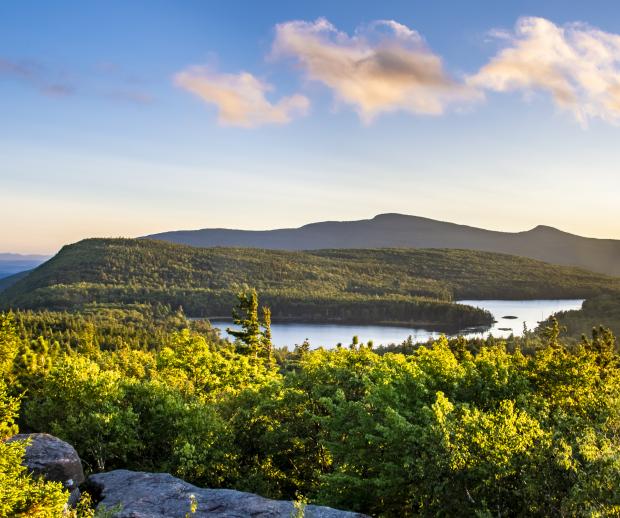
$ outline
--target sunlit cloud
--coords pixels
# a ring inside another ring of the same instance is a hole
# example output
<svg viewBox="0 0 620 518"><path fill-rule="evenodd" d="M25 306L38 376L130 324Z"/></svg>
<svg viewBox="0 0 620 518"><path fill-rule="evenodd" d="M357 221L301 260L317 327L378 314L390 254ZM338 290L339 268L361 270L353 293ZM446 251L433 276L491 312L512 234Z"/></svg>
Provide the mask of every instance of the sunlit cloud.
<svg viewBox="0 0 620 518"><path fill-rule="evenodd" d="M519 19L513 33L494 32L504 44L504 48L474 76L469 79L470 85L500 92L520 90L529 93L539 90L549 92L558 108L571 112L578 121L585 126L590 118L599 118L612 123L620 123L620 35L610 33L579 23L559 26L543 18L528 17Z"/></svg>
<svg viewBox="0 0 620 518"><path fill-rule="evenodd" d="M322 18L313 22L299 21L289 21L276 26L276 35L272 50L272 57L293 57L304 71L308 79L321 82L332 90L338 101L353 106L362 120L368 123L381 113L399 111L428 115L441 115L450 104L468 102L482 97L474 88L457 81L445 72L441 58L430 50L419 33L395 21L383 20L358 28L352 36L337 30L330 22Z"/></svg>
<svg viewBox="0 0 620 518"><path fill-rule="evenodd" d="M208 67L202 66L193 66L175 75L175 83L182 88L194 94L204 101L217 107L218 111L218 122L223 125L244 127L249 128L269 124L285 124L289 122L297 115L303 115L308 111L309 101L305 96L297 94L288 97L284 97L272 104L265 95L272 90L272 86L258 79L252 74L245 72L234 74L219 73Z"/></svg>

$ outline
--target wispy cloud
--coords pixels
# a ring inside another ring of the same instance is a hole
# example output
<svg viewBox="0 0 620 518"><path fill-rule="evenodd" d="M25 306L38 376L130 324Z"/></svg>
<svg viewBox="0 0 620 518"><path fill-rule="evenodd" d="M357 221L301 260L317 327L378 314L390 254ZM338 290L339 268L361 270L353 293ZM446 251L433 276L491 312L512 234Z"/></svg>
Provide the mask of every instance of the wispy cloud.
<svg viewBox="0 0 620 518"><path fill-rule="evenodd" d="M252 74L245 72L234 74L219 73L207 66L193 66L175 75L175 83L180 87L194 94L204 101L218 107L218 122L223 125L244 127L249 128L269 124L284 124L290 122L295 115L302 115L306 113L309 107L309 101L305 96L297 94L288 97L284 97L272 104L265 95L272 90L272 86L258 79Z"/></svg>
<svg viewBox="0 0 620 518"><path fill-rule="evenodd" d="M310 80L319 81L330 88L338 101L352 105L363 121L368 123L381 113L403 110L416 114L436 115L443 114L449 104L471 101L481 96L474 88L457 81L445 72L441 58L430 50L419 33L395 21L383 20L358 28L352 37L338 30L329 22L322 18L313 22L291 21L277 25L272 55L276 57L290 56L297 60Z"/></svg>
<svg viewBox="0 0 620 518"><path fill-rule="evenodd" d="M72 95L75 91L75 87L57 74L52 73L47 67L36 61L28 60L17 61L0 57L0 77L8 78L19 81L34 88L44 95L62 97Z"/></svg>
<svg viewBox="0 0 620 518"><path fill-rule="evenodd" d="M519 19L513 33L495 32L505 44L503 49L468 82L474 86L502 92L517 90L528 92L539 90L549 92L558 108L571 112L578 121L585 126L590 118L599 118L612 123L620 123L620 35L610 33L579 23L559 26L543 18L528 17Z"/></svg>
<svg viewBox="0 0 620 518"><path fill-rule="evenodd" d="M0 78L6 78L22 83L44 95L52 97L66 97L78 94L118 102L126 102L138 104L149 104L154 100L152 95L143 89L136 87L137 80L122 74L114 65L107 63L103 66L98 65L96 69L99 73L95 75L91 72L82 74L68 73L56 67L51 67L34 60L13 60L0 57Z"/></svg>

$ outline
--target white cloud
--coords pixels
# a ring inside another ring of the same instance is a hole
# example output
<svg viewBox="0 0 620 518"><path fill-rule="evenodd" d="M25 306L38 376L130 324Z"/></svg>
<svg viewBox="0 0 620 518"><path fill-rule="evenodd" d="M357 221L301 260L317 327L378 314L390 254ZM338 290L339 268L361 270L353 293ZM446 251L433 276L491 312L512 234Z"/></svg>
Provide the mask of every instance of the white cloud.
<svg viewBox="0 0 620 518"><path fill-rule="evenodd" d="M572 113L583 126L592 118L600 118L608 122L620 123L620 36L578 23L559 26L543 18L528 17L518 20L515 31L507 36L505 32L495 33L502 35L501 40L507 42L505 47L475 75L468 80L471 85L501 92L516 90L527 92L540 90L549 92L557 106Z"/></svg>
<svg viewBox="0 0 620 518"><path fill-rule="evenodd" d="M177 74L174 79L177 85L201 98L205 102L216 105L218 109L218 120L221 125L237 126L249 128L267 124L284 124L290 122L295 115L302 115L306 113L309 107L309 101L305 96L297 94L289 97L284 97L272 104L266 97L266 93L272 90L271 86L249 73L228 74L218 73L208 67L198 66L193 66Z"/></svg>
<svg viewBox="0 0 620 518"><path fill-rule="evenodd" d="M337 100L354 106L363 121L369 122L380 113L402 110L417 114L436 115L442 114L450 103L469 101L480 97L473 87L457 82L444 71L442 60L427 47L419 33L394 21L376 21L367 26L357 29L353 37L339 31L328 21L321 18L314 22L290 21L276 26L276 36L272 51L273 57L290 56L298 61L309 79L321 82L333 90Z"/></svg>

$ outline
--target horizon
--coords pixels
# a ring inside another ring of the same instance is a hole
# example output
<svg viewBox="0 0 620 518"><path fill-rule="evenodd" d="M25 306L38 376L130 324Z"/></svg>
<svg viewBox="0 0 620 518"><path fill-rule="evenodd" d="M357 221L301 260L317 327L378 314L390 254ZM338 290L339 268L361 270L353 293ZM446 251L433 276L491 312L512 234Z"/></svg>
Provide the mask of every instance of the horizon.
<svg viewBox="0 0 620 518"><path fill-rule="evenodd" d="M8 253L51 255L65 244L91 237L138 236L182 229L222 228L252 230L295 228L314 222L368 220L368 214L398 213L502 232L521 232L543 225L588 238L620 239L616 193L620 185L614 166L620 158L617 140L620 115L620 14L612 0L572 6L554 0L542 6L533 1L485 2L472 6L398 0L379 5L354 2L255 3L242 1L206 5L200 2L93 2L84 5L66 0L48 4L12 2L0 6L0 154L0 216L5 223L0 248Z"/></svg>
<svg viewBox="0 0 620 518"><path fill-rule="evenodd" d="M539 228L549 228L563 233L586 238L605 240L613 240L614 238L599 237L576 234L569 232L564 229L544 224L538 224L529 228L513 231L473 226L451 221L444 220L440 220L412 214L396 213L381 213L370 217L352 220L327 220L308 222L295 227L251 228L209 227L162 230L140 235L126 236L119 235L113 236L86 236L76 241L64 243L56 250L39 252L13 252L0 250L0 256L15 256L18 258L33 256L34 257L51 257L58 253L63 246L74 244L87 239L130 239L147 238L173 232L193 232L211 230L244 231L253 232L285 230L296 230L310 225L326 223L344 223L366 221L371 221L381 216L401 216L409 218L424 219L433 221L439 223L443 223L494 232L510 234L524 233L533 231Z"/></svg>

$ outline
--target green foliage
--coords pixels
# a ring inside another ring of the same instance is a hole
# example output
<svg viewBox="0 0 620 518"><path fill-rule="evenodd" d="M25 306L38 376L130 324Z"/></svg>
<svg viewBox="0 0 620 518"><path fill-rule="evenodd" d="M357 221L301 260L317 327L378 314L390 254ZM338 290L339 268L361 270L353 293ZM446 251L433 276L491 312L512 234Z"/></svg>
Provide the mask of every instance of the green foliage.
<svg viewBox="0 0 620 518"><path fill-rule="evenodd" d="M67 492L63 489L62 484L33 478L22 464L26 443L22 441L5 442L6 439L18 432L15 422L19 408L19 401L15 398L8 395L4 379L0 376L0 518L55 518L62 515L68 496ZM15 340L14 330L9 326L4 326L0 331L0 342L10 343Z"/></svg>
<svg viewBox="0 0 620 518"><path fill-rule="evenodd" d="M73 445L81 454L81 459L94 469L100 470L122 465L129 453L134 451L140 447L136 433L137 416L125 398L125 394L119 371L104 371L93 361L81 356L65 356L58 365L53 368L42 387L33 394L26 404L24 413L26 422L32 427L40 430L44 429Z"/></svg>
<svg viewBox="0 0 620 518"><path fill-rule="evenodd" d="M277 350L278 370L267 361L253 362L252 350L220 340L209 327L197 327L166 309L156 316L147 310L108 308L100 316L44 312L15 313L2 338L18 351L6 375L16 383L0 385L0 413L4 436L13 433L19 394L10 391L17 387L24 392L21 423L30 430L52 433L74 444L90 470L118 468L170 472L198 485L233 488L300 502L294 512L302 514L306 501L388 517L430 516L613 516L620 512L617 482L620 478L620 360L612 333L602 330L570 347L565 344L558 322L539 333L510 341L442 339L423 345L407 344L405 354L374 349L357 341L349 347L311 350L307 343L291 353ZM56 502L52 486L27 489L28 484L42 484L18 474L20 451L6 451L4 469L21 489L4 477L0 490L28 501ZM259 324L258 300L251 295L240 320L251 320L245 330L259 330L248 343L261 344L266 332Z"/></svg>
<svg viewBox="0 0 620 518"><path fill-rule="evenodd" d="M592 329L597 329L602 324L613 332L614 335L620 336L620 295L602 295L590 298L583 303L582 309L570 311L561 312L555 315L561 325L569 336L577 340L584 334L590 334Z"/></svg>
<svg viewBox="0 0 620 518"><path fill-rule="evenodd" d="M177 432L173 439L173 446L170 460L172 473L180 477L208 487L224 487L228 484L236 481L238 472L235 468L235 462L238 456L235 444L235 438L232 434L227 422L222 418L213 406L200 402L196 402L186 406L183 410L180 421L175 424Z"/></svg>
<svg viewBox="0 0 620 518"><path fill-rule="evenodd" d="M162 350L158 357L158 364L159 376L171 386L177 386L184 394L197 394L204 398L222 397L222 393L236 392L253 383L260 383L272 375L269 371L265 370L263 365L258 365L252 362L252 358L244 354L239 354L230 344L220 347L215 347L202 336L191 333L188 329L176 335L171 344Z"/></svg>
<svg viewBox="0 0 620 518"><path fill-rule="evenodd" d="M47 482L32 477L28 474L26 469L21 463L25 450L23 442L17 441L12 443L0 442L0 518L57 518L62 515L68 496L61 483L55 482Z"/></svg>
<svg viewBox="0 0 620 518"><path fill-rule="evenodd" d="M9 396L6 385L3 379L0 377L0 441L12 436L18 432L18 428L15 421L19 410L20 402L18 398Z"/></svg>
<svg viewBox="0 0 620 518"><path fill-rule="evenodd" d="M488 312L475 308L451 303L458 298L514 298L584 298L602 294L618 295L620 288L620 280L574 268L558 266L516 256L463 250L406 249L334 250L295 252L256 249L196 248L148 240L108 239L90 239L63 248L59 254L4 291L0 296L4 307L42 309L93 310L93 303L121 305L148 304L154 306L183 307L188 315L199 317L228 315L239 291L245 285L255 286L272 313L274 321L291 320L363 323L400 322L460 328L491 323L492 317Z"/></svg>
<svg viewBox="0 0 620 518"><path fill-rule="evenodd" d="M12 370L14 361L18 351L18 339L15 328L13 313L0 314L0 377L7 379Z"/></svg>
<svg viewBox="0 0 620 518"><path fill-rule="evenodd" d="M252 364L256 366L260 362L265 361L271 366L273 362L271 335L271 313L269 308L265 307L262 308L262 321L258 317L259 309L258 296L255 289L243 291L238 294L238 306L233 311L233 323L241 327L239 330L231 329L226 330L232 336L236 338L237 350L251 358Z"/></svg>

